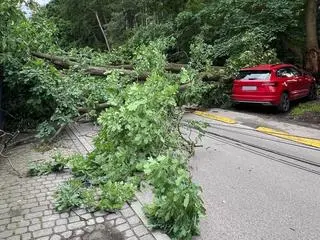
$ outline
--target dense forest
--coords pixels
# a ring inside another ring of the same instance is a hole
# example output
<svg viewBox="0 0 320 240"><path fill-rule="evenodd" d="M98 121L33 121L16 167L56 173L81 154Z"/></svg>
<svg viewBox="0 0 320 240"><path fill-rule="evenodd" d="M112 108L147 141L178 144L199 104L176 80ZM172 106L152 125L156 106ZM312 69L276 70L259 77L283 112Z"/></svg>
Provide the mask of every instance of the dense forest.
<svg viewBox="0 0 320 240"><path fill-rule="evenodd" d="M132 199L142 180L153 186L155 198L152 204L145 208L146 213L153 225L165 231L174 239L190 239L199 232L199 219L205 212L200 195L202 189L192 182L188 167L188 159L193 155L196 144L182 134L181 129L182 124L192 125L201 132L202 127L199 123L182 121L184 105L228 106L232 76L242 67L263 63L287 62L295 64L318 76L320 69L320 55L317 22L318 10L318 1L314 0L160 0L91 0L53 0L45 6L40 6L35 0L0 0L0 60L2 88L1 114L5 117L5 127L7 131L37 129L37 136L43 141L51 144L69 123L84 120L92 120L100 124L101 130L95 142L95 150L87 156L60 157L46 167L45 173L52 168L70 167L76 178L63 185L57 194L57 210L61 211L80 206L96 209L113 210L121 208L125 201ZM25 15L21 9L22 5L28 6L32 14ZM35 167L33 173L38 175L40 167Z"/></svg>
<svg viewBox="0 0 320 240"><path fill-rule="evenodd" d="M169 52L169 60L188 62L191 44L195 44L201 41L209 45L209 57L213 65L224 65L229 58L253 49L259 45L266 49L274 50L281 61L304 65L304 60L305 54L313 50L317 51L318 45L316 35L316 27L317 1L304 1L300 0L286 1L271 0L267 2L258 0L230 1L221 0L217 1L202 0L158 1L106 1L100 0L95 1L52 1L46 8L48 16L55 22L59 29L61 44L70 45L70 41L74 45L88 46L105 50L125 45L132 48L143 43L163 37L172 37L177 40ZM105 39L99 27L97 20L101 22L102 29L106 37ZM318 69L312 69L314 73Z"/></svg>

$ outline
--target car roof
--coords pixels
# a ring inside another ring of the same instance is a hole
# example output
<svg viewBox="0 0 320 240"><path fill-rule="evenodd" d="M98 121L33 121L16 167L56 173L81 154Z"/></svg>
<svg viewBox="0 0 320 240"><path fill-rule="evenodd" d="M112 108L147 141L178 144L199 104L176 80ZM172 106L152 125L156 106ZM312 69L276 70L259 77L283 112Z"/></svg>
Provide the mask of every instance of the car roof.
<svg viewBox="0 0 320 240"><path fill-rule="evenodd" d="M272 70L281 68L286 67L294 67L293 65L289 64L284 64L280 63L282 64L263 64L251 67L243 68L242 67L241 71L255 71L253 70L267 71L269 70L270 71Z"/></svg>

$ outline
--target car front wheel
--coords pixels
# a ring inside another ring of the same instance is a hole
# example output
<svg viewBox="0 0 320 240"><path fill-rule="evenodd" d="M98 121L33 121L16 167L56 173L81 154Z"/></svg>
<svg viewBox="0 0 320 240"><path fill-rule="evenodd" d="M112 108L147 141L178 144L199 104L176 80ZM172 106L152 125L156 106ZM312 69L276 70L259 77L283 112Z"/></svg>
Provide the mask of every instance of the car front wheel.
<svg viewBox="0 0 320 240"><path fill-rule="evenodd" d="M312 84L312 87L311 85L308 97L309 100L316 100L317 98L317 89L316 84Z"/></svg>
<svg viewBox="0 0 320 240"><path fill-rule="evenodd" d="M289 95L286 93L282 93L280 103L278 106L278 110L281 112L288 112L290 108L290 102Z"/></svg>

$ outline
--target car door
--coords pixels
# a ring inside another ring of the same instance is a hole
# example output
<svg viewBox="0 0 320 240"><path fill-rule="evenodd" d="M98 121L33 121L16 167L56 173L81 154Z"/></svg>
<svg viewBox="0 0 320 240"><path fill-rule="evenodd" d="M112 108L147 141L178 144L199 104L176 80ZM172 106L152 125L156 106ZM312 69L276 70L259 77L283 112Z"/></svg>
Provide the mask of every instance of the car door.
<svg viewBox="0 0 320 240"><path fill-rule="evenodd" d="M310 87L310 83L307 80L306 76L303 75L301 71L293 67L290 70L292 71L298 81L297 84L297 97L300 98L307 96L309 92Z"/></svg>
<svg viewBox="0 0 320 240"><path fill-rule="evenodd" d="M295 76L293 70L289 67L286 67L278 69L276 74L278 79L280 80L289 92L290 101L291 100L293 100L299 98L299 84L297 76Z"/></svg>

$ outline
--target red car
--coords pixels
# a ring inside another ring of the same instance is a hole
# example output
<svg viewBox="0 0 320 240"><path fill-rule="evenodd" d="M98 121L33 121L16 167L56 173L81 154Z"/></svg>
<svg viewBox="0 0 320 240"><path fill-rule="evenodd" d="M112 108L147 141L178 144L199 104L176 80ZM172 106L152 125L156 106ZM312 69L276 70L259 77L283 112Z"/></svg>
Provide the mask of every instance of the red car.
<svg viewBox="0 0 320 240"><path fill-rule="evenodd" d="M290 64L268 64L247 68L241 69L233 84L232 95L232 99L234 103L256 103L266 105L272 105L277 106L280 111L285 112L289 111L290 107L290 101L306 97L312 100L317 98L317 94L316 81L314 77Z"/></svg>

